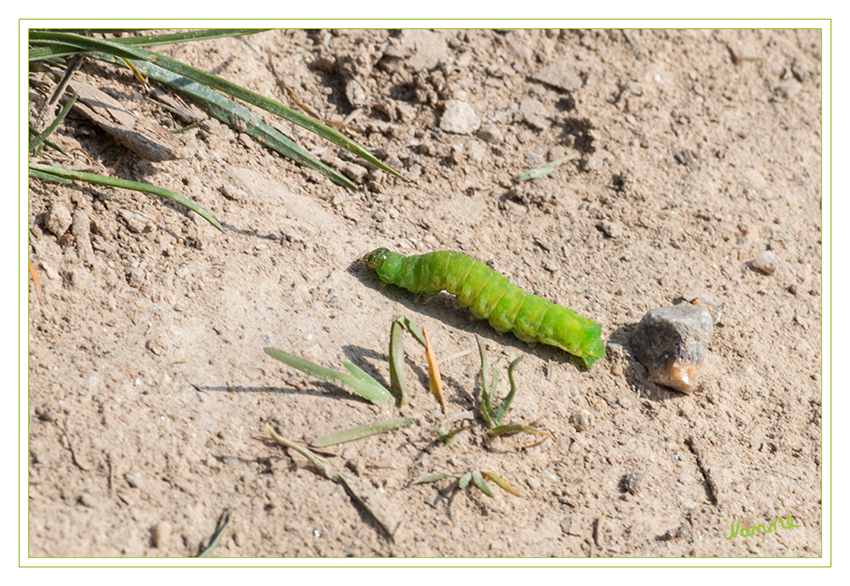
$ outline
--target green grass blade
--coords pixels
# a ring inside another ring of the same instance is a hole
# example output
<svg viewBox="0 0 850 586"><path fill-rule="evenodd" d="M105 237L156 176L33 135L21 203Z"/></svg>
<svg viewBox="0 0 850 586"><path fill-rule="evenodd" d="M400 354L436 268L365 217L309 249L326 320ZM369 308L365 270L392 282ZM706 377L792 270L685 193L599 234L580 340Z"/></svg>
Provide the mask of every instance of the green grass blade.
<svg viewBox="0 0 850 586"><path fill-rule="evenodd" d="M516 387L513 375L513 370L522 359L524 357L520 356L509 365L508 372L508 376L510 384L510 391L508 395L501 403L494 413L493 416L493 420L496 425L500 425L510 407L516 392Z"/></svg>
<svg viewBox="0 0 850 586"><path fill-rule="evenodd" d="M353 377L365 384L375 387L379 389L386 390L379 382L370 375L352 363L347 361L343 361L343 365Z"/></svg>
<svg viewBox="0 0 850 586"><path fill-rule="evenodd" d="M436 482L449 478L449 475L441 474L433 474L429 475L426 475L418 478L412 482L411 481L411 486L419 484L431 483Z"/></svg>
<svg viewBox="0 0 850 586"><path fill-rule="evenodd" d="M219 544L224 532L231 520L233 508L232 506L228 506L219 519L211 541L208 547L203 552L198 555L199 558L211 557L212 553Z"/></svg>
<svg viewBox="0 0 850 586"><path fill-rule="evenodd" d="M372 379L374 383L367 382L352 375L343 373L317 365L304 359L273 348L265 348L265 352L271 357L318 379L333 384L337 384L366 399L373 402L391 402L393 398L389 391Z"/></svg>
<svg viewBox="0 0 850 586"><path fill-rule="evenodd" d="M202 85L152 64L138 61L131 61L140 72L182 93L191 99L210 115L231 126L236 127L261 143L300 164L317 171L338 184L351 188L356 187L350 180L317 159L276 129L260 120L247 108Z"/></svg>
<svg viewBox="0 0 850 586"><path fill-rule="evenodd" d="M399 323L424 347L428 346L427 345L425 338L419 326L408 317L403 315L394 316L394 323Z"/></svg>
<svg viewBox="0 0 850 586"><path fill-rule="evenodd" d="M476 470L472 472L472 483L480 490L486 495L492 498L494 497L492 492L485 482L482 476L481 472Z"/></svg>
<svg viewBox="0 0 850 586"><path fill-rule="evenodd" d="M369 514L385 533L389 541L393 542L393 535L390 529L383 521L354 490L348 482L347 478L342 473L335 472L332 477L338 484L342 485L349 497L353 500Z"/></svg>
<svg viewBox="0 0 850 586"><path fill-rule="evenodd" d="M577 153L571 153L566 156L551 162L546 165L518 174L514 179L520 182L526 181L530 179L535 179L544 177L550 174L565 162L579 157Z"/></svg>
<svg viewBox="0 0 850 586"><path fill-rule="evenodd" d="M411 425L417 420L410 418L397 418L390 420L384 421L366 425L328 435L318 439L311 443L311 447L326 447L356 440L406 427Z"/></svg>
<svg viewBox="0 0 850 586"><path fill-rule="evenodd" d="M493 413L490 401L490 394L488 388L488 370L486 346L483 340L475 333L475 337L478 344L481 360L481 373L482 387L480 411L483 418L488 428L492 429L495 425L492 419Z"/></svg>
<svg viewBox="0 0 850 586"><path fill-rule="evenodd" d="M244 36L266 31L272 29L210 29L195 31L158 35L126 37L110 39L110 41L120 45L131 47L145 47L230 37ZM53 45L52 47L37 47L29 50L29 61L36 61L54 57L60 57L78 53L78 49L64 50ZM140 32L136 29L125 30L95 31L116 33L123 32Z"/></svg>
<svg viewBox="0 0 850 586"><path fill-rule="evenodd" d="M391 326L391 331L389 353L390 381L390 390L396 400L396 407L400 409L407 407L409 403L409 396L404 365L404 355L403 326L396 317Z"/></svg>
<svg viewBox="0 0 850 586"><path fill-rule="evenodd" d="M457 428L446 433L443 433L440 429L435 427L429 430L432 431L439 437L437 439L447 445L450 445L453 441L453 437L459 433L466 430L476 427L476 424L472 424L458 428Z"/></svg>
<svg viewBox="0 0 850 586"><path fill-rule="evenodd" d="M49 181L53 181L59 183L69 184L73 182L72 181L65 179L54 174L43 172L30 166L29 171L29 176L39 179Z"/></svg>
<svg viewBox="0 0 850 586"><path fill-rule="evenodd" d="M44 145L64 154L66 154L65 150L61 148L58 144L54 143L47 139L46 138L43 142ZM34 137L40 133L30 124L28 127L28 134ZM41 153L41 149L38 149L35 154Z"/></svg>
<svg viewBox="0 0 850 586"><path fill-rule="evenodd" d="M183 32L143 36L124 37L111 39L115 43L125 46L140 47L146 47L159 45L176 44L186 42L198 41L251 35L274 29L254 28L247 28L245 29L207 29Z"/></svg>
<svg viewBox="0 0 850 586"><path fill-rule="evenodd" d="M261 121L247 108L202 85L153 64L140 61L130 61L141 73L184 94L210 115L227 124L244 132L262 144L276 151L282 155L318 172L333 181L348 188L356 187L350 180L320 161L273 127ZM90 56L117 65L123 65L111 56L96 51Z"/></svg>
<svg viewBox="0 0 850 586"><path fill-rule="evenodd" d="M39 147L64 119L70 111L76 101L78 94L75 92L71 98L63 107L52 123L30 141L28 145L28 151L31 151L37 147Z"/></svg>
<svg viewBox="0 0 850 586"><path fill-rule="evenodd" d="M458 483L458 489L465 489L468 485L472 479L472 472L467 472L459 478Z"/></svg>
<svg viewBox="0 0 850 586"><path fill-rule="evenodd" d="M30 164L29 167L31 176L35 170L39 177L45 179L53 177L83 181L95 184L126 189L154 194L177 202L198 214L219 230L223 230L219 222L200 206L174 192L148 184L89 173L68 170L57 166L46 167Z"/></svg>
<svg viewBox="0 0 850 586"><path fill-rule="evenodd" d="M520 433L526 433L538 435L549 435L548 433L533 427L521 424L511 424L509 425L501 425L494 428L488 432L488 436L508 435Z"/></svg>

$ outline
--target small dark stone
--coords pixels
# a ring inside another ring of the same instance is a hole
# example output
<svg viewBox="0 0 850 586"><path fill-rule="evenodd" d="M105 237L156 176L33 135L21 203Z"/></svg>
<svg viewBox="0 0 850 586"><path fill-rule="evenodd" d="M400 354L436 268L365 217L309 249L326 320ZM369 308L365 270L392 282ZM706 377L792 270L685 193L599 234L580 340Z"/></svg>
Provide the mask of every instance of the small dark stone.
<svg viewBox="0 0 850 586"><path fill-rule="evenodd" d="M691 151L686 149L675 154L674 155L675 160L679 163L683 165L690 165L694 160L694 156Z"/></svg>
<svg viewBox="0 0 850 586"><path fill-rule="evenodd" d="M624 481L623 484L626 491L633 495L637 494L643 475L641 472L632 472L632 473L624 477Z"/></svg>

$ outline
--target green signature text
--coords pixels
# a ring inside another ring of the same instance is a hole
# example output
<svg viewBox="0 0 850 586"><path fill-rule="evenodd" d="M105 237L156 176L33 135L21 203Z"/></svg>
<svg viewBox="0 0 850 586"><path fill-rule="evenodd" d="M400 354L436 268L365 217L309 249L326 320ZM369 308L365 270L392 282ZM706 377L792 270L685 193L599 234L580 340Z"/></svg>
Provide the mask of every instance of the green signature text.
<svg viewBox="0 0 850 586"><path fill-rule="evenodd" d="M742 520L740 519L736 522L732 520L731 527L731 534L725 539L730 540L739 537L748 537L762 533L766 534L771 533L779 528L788 529L800 527L800 525L796 525L792 515L788 515L784 520L780 517L776 517L773 521L766 525L761 524L750 527L742 526Z"/></svg>

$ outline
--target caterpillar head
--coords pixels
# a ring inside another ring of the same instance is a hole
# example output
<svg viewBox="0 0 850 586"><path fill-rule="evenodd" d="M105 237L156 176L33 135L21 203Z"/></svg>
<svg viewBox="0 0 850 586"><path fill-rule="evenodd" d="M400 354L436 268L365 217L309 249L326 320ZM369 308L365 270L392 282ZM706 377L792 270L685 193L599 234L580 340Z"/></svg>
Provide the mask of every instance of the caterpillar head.
<svg viewBox="0 0 850 586"><path fill-rule="evenodd" d="M381 267L386 260L390 253L390 250L383 248L379 248L364 256L363 260L364 264L371 269L377 269Z"/></svg>

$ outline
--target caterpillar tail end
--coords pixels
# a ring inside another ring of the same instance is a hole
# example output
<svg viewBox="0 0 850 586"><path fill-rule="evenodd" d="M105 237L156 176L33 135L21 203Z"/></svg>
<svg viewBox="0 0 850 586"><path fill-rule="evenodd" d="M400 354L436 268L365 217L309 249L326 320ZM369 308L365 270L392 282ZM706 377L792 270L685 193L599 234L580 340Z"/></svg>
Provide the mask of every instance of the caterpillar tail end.
<svg viewBox="0 0 850 586"><path fill-rule="evenodd" d="M605 356L605 344L601 338L595 338L581 350L584 352L579 357L586 369L590 369L597 361Z"/></svg>

